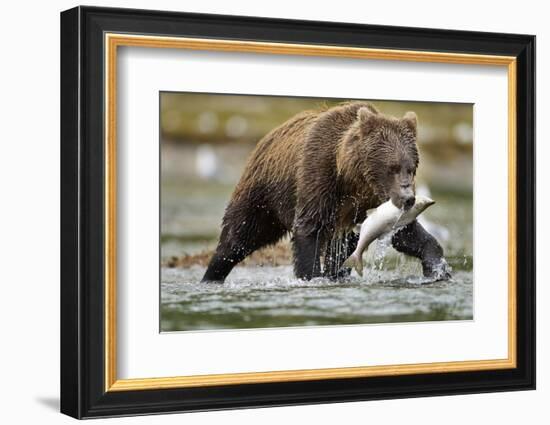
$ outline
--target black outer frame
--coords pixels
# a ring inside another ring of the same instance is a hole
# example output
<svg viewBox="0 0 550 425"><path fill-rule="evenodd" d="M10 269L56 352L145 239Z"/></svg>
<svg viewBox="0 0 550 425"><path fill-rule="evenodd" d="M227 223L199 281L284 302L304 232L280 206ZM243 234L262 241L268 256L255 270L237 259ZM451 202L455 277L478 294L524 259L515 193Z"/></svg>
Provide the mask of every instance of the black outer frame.
<svg viewBox="0 0 550 425"><path fill-rule="evenodd" d="M82 418L302 404L535 389L535 36L350 24L110 8L78 7L61 13L61 412L77 418ZM507 370L443 373L279 383L250 384L197 388L114 392L104 392L104 145L104 50L103 37L105 32L110 32L325 45L517 56L517 368Z"/></svg>

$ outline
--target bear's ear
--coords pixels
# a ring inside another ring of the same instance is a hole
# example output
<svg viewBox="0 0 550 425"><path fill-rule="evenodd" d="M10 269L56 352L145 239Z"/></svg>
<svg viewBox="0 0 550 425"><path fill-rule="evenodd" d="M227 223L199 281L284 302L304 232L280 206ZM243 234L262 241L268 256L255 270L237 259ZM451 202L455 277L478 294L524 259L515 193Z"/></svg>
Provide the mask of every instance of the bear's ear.
<svg viewBox="0 0 550 425"><path fill-rule="evenodd" d="M415 112L409 111L410 112L406 112L402 119L402 121L405 125L408 128L416 134L417 128L417 116Z"/></svg>
<svg viewBox="0 0 550 425"><path fill-rule="evenodd" d="M360 127L363 133L363 134L367 134L374 128L376 120L377 115L370 109L366 107L360 107L357 112L357 118L360 124Z"/></svg>

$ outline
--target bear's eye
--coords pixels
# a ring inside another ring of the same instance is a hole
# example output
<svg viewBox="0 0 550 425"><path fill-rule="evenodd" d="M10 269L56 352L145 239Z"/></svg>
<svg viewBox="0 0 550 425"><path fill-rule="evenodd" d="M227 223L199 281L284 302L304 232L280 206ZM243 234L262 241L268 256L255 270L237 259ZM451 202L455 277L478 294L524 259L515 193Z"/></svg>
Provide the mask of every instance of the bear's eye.
<svg viewBox="0 0 550 425"><path fill-rule="evenodd" d="M400 169L401 168L397 165L391 165L388 169L388 173L391 174L395 174L399 173Z"/></svg>

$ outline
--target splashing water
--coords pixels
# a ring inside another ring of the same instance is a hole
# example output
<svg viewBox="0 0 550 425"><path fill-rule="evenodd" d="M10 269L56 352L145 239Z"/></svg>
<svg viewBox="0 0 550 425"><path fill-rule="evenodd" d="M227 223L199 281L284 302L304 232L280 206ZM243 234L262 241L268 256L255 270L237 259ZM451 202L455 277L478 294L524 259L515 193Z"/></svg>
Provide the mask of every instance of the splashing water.
<svg viewBox="0 0 550 425"><path fill-rule="evenodd" d="M374 267L373 266L374 271L382 271L385 266L385 261L386 255L388 251L392 244L392 239L394 235L401 227L395 227L401 218L404 213L404 208L401 208L400 214L395 221L393 225L391 230L377 239L374 245L374 253L372 259Z"/></svg>
<svg viewBox="0 0 550 425"><path fill-rule="evenodd" d="M391 241L394 233L395 232L391 231L379 238L374 245L373 261L375 270L382 271L384 268L384 261L389 248L391 247Z"/></svg>
<svg viewBox="0 0 550 425"><path fill-rule="evenodd" d="M434 265L433 271L434 269L434 277L431 279L436 280L444 279L448 276L450 276L453 269L452 268L447 262L444 258L443 258L440 263L435 266Z"/></svg>

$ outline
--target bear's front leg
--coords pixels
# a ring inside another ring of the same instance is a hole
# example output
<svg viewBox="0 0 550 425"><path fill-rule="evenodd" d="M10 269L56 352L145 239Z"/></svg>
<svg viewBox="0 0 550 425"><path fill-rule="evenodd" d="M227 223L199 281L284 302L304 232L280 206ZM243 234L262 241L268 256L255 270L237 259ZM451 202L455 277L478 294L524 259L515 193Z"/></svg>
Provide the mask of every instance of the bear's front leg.
<svg viewBox="0 0 550 425"><path fill-rule="evenodd" d="M303 234L299 230L294 232L293 238L294 270L296 277L300 279L309 280L315 277L321 276L320 258L321 252L321 239L319 233L313 234Z"/></svg>
<svg viewBox="0 0 550 425"><path fill-rule="evenodd" d="M430 234L416 220L396 232L392 238L392 245L398 251L417 258L421 260L424 276L442 279L450 279L451 277L447 264L444 258L443 249L436 239Z"/></svg>
<svg viewBox="0 0 550 425"><path fill-rule="evenodd" d="M201 282L216 283L223 283L225 279L232 269L249 254L250 250L245 243L235 236L235 232L230 232L230 226L224 226L222 230L217 248L209 263Z"/></svg>

